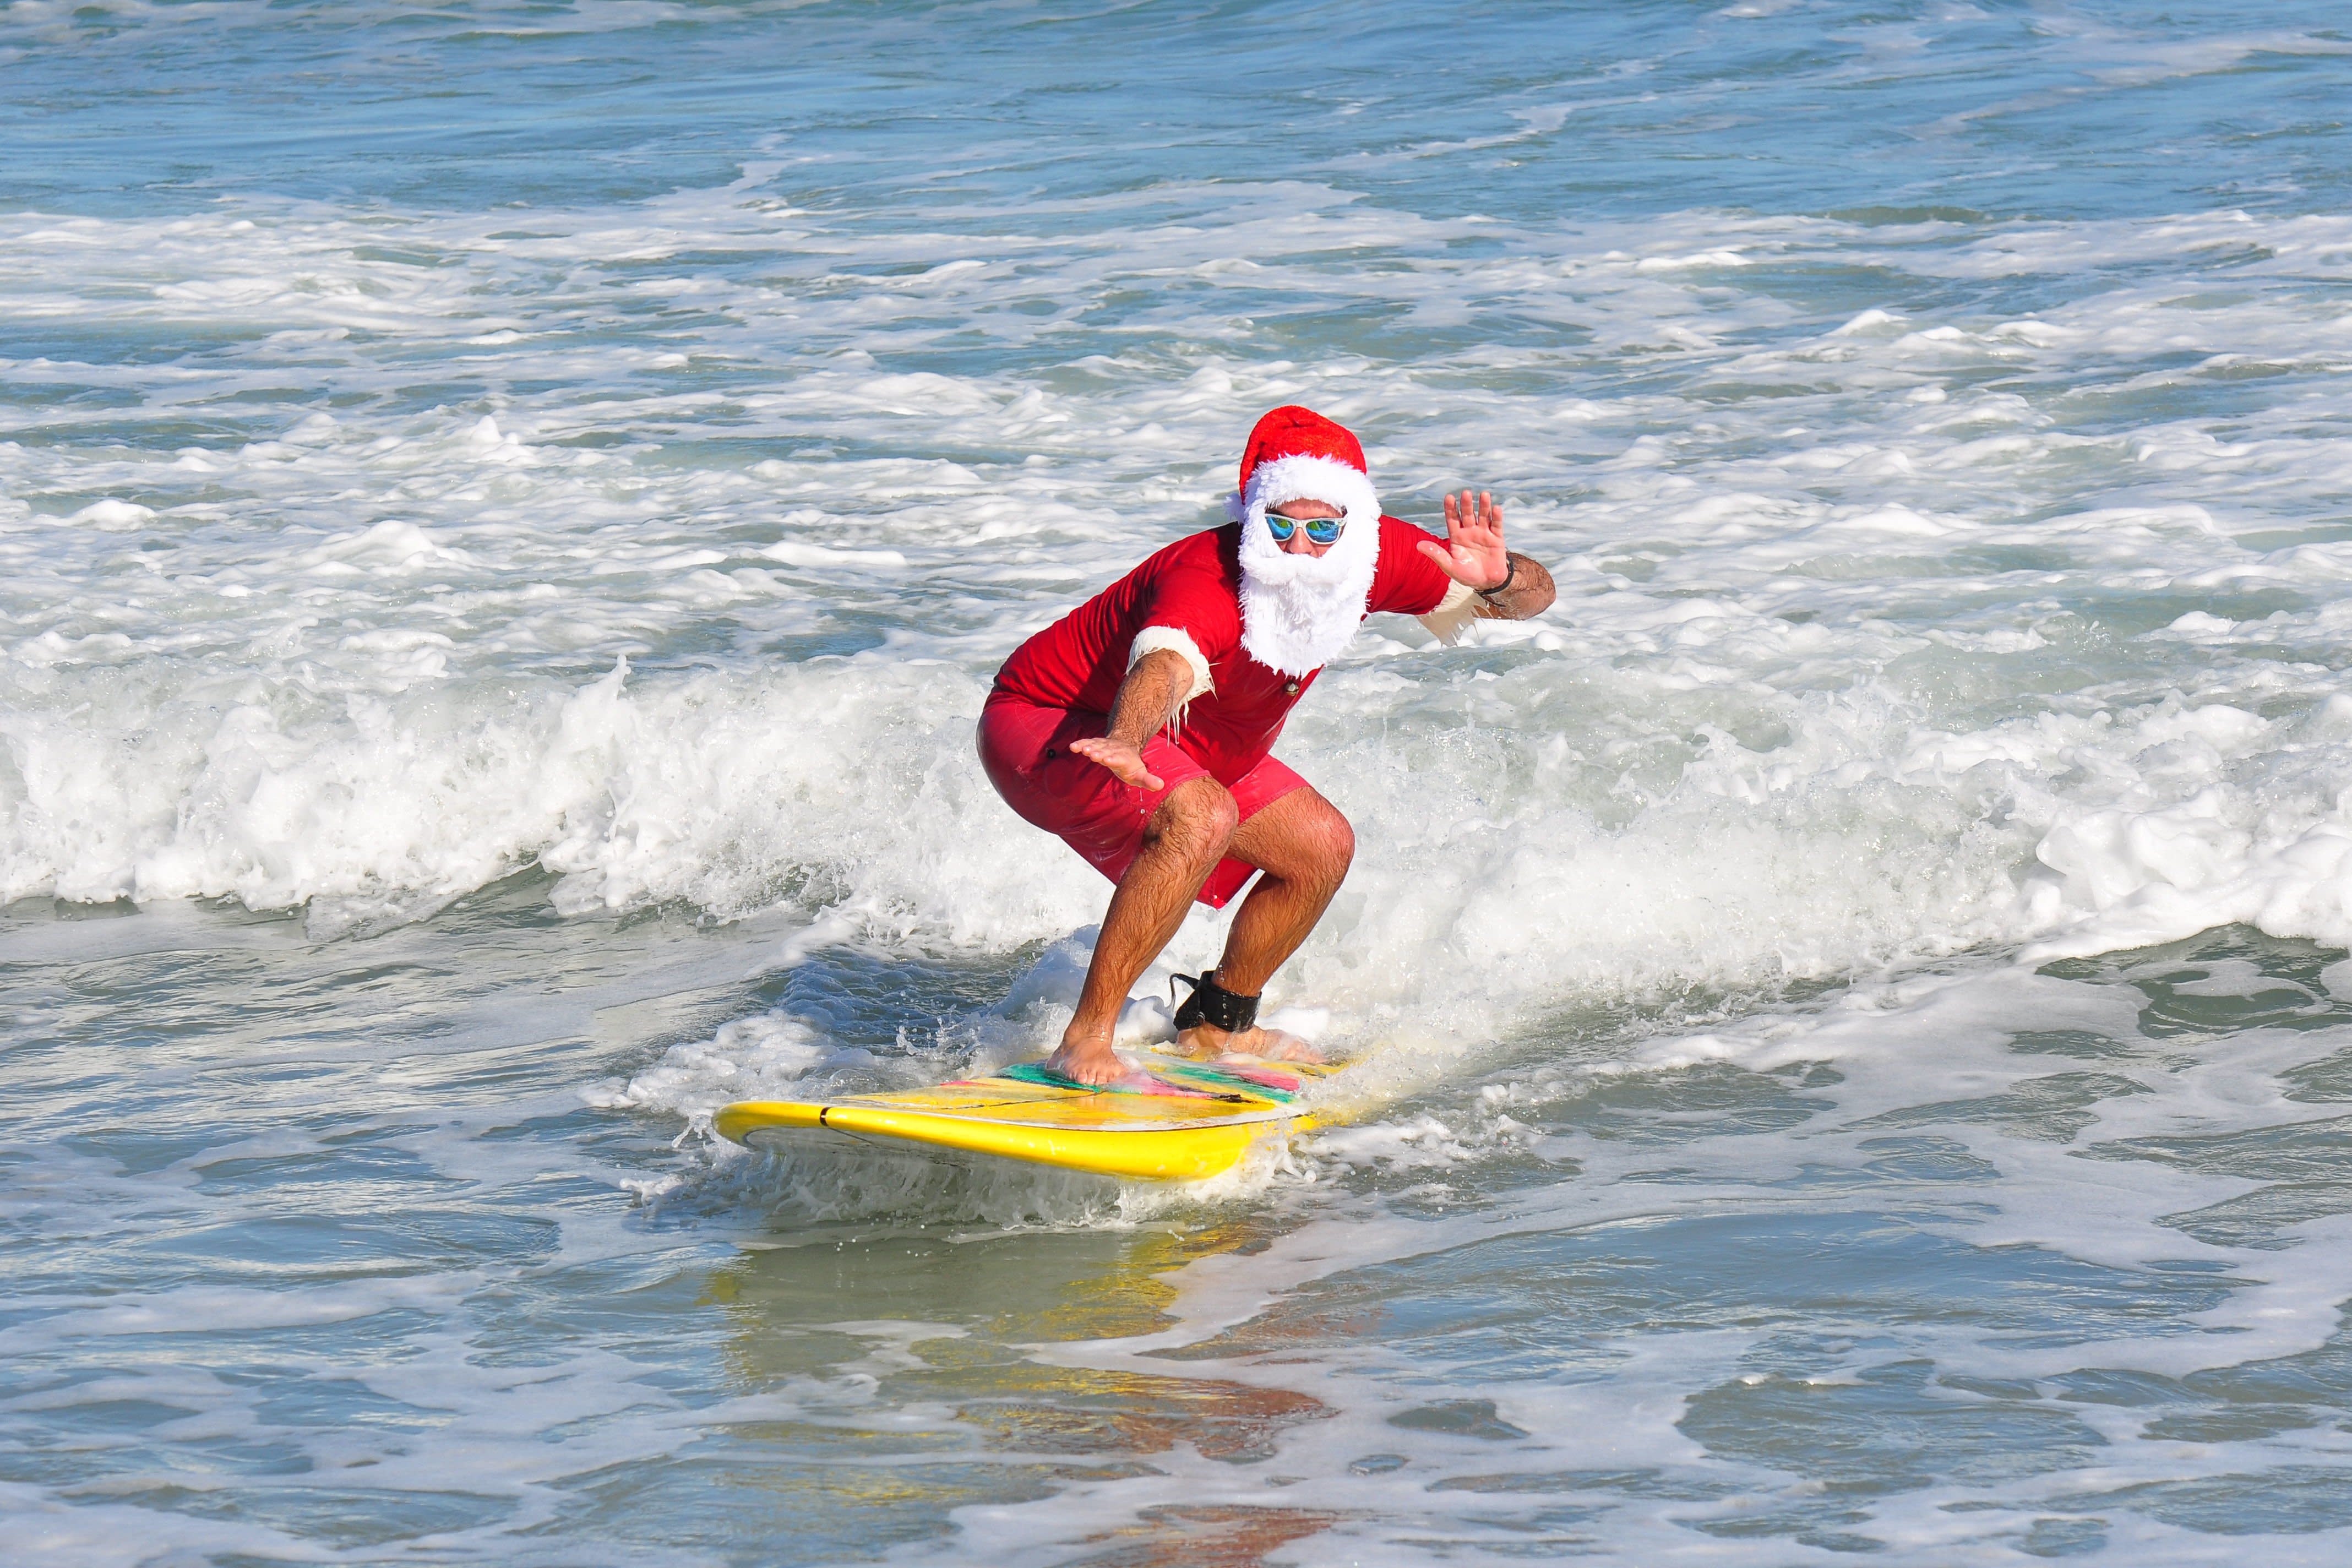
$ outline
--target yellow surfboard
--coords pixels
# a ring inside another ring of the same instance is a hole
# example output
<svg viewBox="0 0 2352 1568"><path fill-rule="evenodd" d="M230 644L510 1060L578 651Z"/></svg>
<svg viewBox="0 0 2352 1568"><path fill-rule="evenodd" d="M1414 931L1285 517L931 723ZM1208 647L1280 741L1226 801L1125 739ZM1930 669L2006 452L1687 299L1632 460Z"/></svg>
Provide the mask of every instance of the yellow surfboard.
<svg viewBox="0 0 2352 1568"><path fill-rule="evenodd" d="M1328 1066L1237 1058L1202 1062L1151 1053L1141 1058L1141 1070L1111 1089L1087 1089L1048 1075L1034 1064L1019 1064L992 1075L908 1092L847 1096L823 1101L740 1101L725 1106L713 1118L719 1134L752 1148L782 1152L811 1135L845 1135L886 1145L924 1145L1129 1179L1187 1180L1216 1175L1233 1166L1256 1142L1315 1125L1313 1115L1297 1103L1309 1082L1339 1069Z"/></svg>

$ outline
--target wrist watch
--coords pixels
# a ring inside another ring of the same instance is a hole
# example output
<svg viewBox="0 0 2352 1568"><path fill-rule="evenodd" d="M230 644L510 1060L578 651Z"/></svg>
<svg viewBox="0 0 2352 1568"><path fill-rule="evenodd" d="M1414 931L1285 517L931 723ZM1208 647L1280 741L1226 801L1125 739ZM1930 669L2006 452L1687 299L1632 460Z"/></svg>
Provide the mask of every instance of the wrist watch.
<svg viewBox="0 0 2352 1568"><path fill-rule="evenodd" d="M1481 596L1491 600L1507 590L1516 575L1516 560L1507 552L1507 571L1505 578L1492 587L1475 590Z"/></svg>

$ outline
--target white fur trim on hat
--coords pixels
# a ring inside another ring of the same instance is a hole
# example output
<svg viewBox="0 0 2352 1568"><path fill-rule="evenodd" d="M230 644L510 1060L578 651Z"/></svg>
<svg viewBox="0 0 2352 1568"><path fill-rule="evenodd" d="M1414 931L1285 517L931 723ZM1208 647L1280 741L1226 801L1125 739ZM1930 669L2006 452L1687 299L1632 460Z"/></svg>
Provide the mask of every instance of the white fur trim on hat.
<svg viewBox="0 0 2352 1568"><path fill-rule="evenodd" d="M1235 521L1262 517L1266 508L1292 500L1313 500L1341 508L1352 526L1365 517L1376 524L1381 509L1367 474L1339 459L1314 455L1297 454L1260 463L1252 472L1247 491L1227 499L1227 514Z"/></svg>

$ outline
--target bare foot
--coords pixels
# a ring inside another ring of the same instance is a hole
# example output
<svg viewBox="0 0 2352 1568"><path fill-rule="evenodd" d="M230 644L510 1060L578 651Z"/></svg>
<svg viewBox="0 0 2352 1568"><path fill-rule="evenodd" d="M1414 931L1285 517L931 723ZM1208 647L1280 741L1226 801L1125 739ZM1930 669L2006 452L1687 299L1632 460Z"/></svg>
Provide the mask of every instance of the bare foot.
<svg viewBox="0 0 2352 1568"><path fill-rule="evenodd" d="M1045 1071L1081 1083L1096 1087L1117 1082L1133 1070L1115 1054L1108 1041L1099 1039L1070 1040L1066 1038L1061 1047L1040 1065Z"/></svg>
<svg viewBox="0 0 2352 1568"><path fill-rule="evenodd" d="M1284 1031L1257 1026L1234 1034L1204 1023L1181 1032L1177 1042L1182 1053L1196 1058L1213 1058L1227 1054L1250 1056L1264 1060L1321 1064L1325 1058L1305 1039Z"/></svg>

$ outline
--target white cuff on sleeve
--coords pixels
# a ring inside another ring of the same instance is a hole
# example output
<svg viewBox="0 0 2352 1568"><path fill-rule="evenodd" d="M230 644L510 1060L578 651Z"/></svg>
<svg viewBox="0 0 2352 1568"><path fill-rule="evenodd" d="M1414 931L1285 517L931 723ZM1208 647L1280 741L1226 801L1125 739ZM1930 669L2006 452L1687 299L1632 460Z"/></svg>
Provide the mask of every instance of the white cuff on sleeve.
<svg viewBox="0 0 2352 1568"><path fill-rule="evenodd" d="M1181 731L1192 700L1214 689L1209 666L1191 635L1180 628L1150 625L1140 631L1131 645L1128 667L1131 671L1136 663L1150 653L1164 650L1179 653L1190 668L1192 679L1190 688L1178 700L1171 721L1171 731Z"/></svg>
<svg viewBox="0 0 2352 1568"><path fill-rule="evenodd" d="M1452 582L1444 597L1431 612L1417 617L1421 624L1442 642L1449 646L1458 643L1476 616L1479 597L1475 590L1459 582Z"/></svg>
<svg viewBox="0 0 2352 1568"><path fill-rule="evenodd" d="M1181 628L1150 625L1140 631L1131 645L1128 666L1130 669L1146 656L1156 651L1173 651L1181 656L1191 669L1192 678L1191 687L1179 700L1180 710L1196 698L1213 691L1213 688L1209 664L1190 635Z"/></svg>

